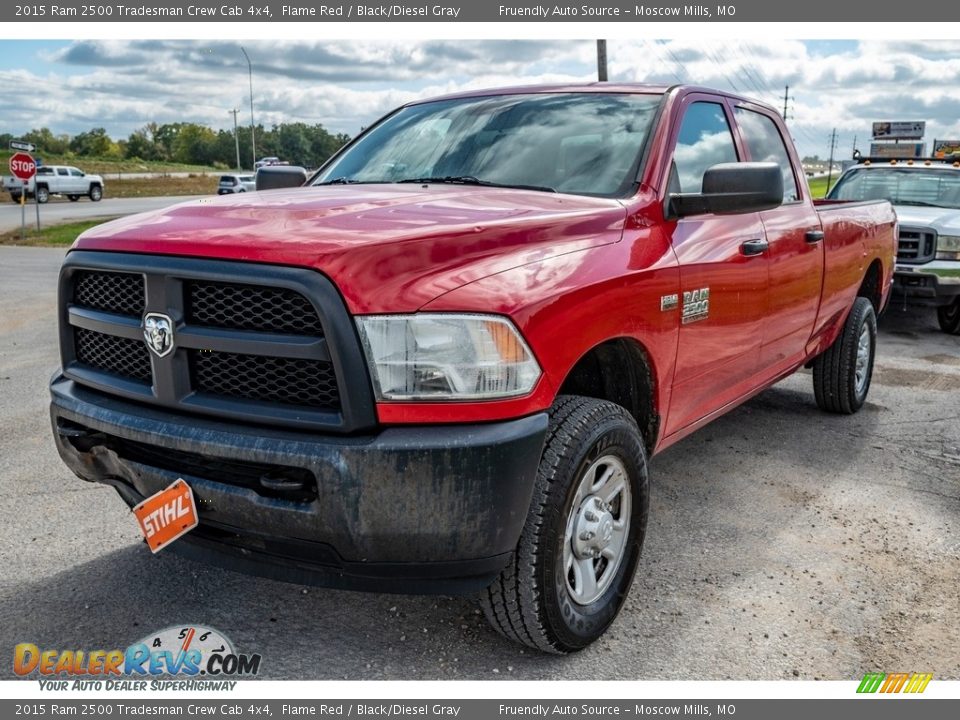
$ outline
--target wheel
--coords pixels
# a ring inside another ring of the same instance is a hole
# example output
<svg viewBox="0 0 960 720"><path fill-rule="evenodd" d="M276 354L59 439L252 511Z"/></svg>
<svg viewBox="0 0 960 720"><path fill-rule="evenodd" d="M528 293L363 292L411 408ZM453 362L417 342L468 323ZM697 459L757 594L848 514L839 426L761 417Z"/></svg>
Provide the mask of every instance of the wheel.
<svg viewBox="0 0 960 720"><path fill-rule="evenodd" d="M74 202L78 201L79 197L80 196L75 194L71 194L67 196L70 201Z"/></svg>
<svg viewBox="0 0 960 720"><path fill-rule="evenodd" d="M943 306L937 308L937 317L941 330L949 334L957 335L960 334L960 296L957 296L951 304Z"/></svg>
<svg viewBox="0 0 960 720"><path fill-rule="evenodd" d="M839 336L828 349L813 361L813 379L816 403L823 410L836 413L849 414L855 413L862 407L869 390L874 362L877 331L876 315L872 304L867 298L858 297Z"/></svg>
<svg viewBox="0 0 960 720"><path fill-rule="evenodd" d="M38 203L43 204L47 203L50 196L47 187L43 186L38 186L35 193L36 197Z"/></svg>
<svg viewBox="0 0 960 720"><path fill-rule="evenodd" d="M102 189L100 185L92 185L89 190L89 197L91 201L96 202L100 201L102 197Z"/></svg>
<svg viewBox="0 0 960 720"><path fill-rule="evenodd" d="M643 543L648 513L648 481L646 452L636 422L624 408L609 402L577 396L561 396L554 405L528 516L512 561L481 597L481 605L490 624L507 638L543 651L562 654L583 649L601 636L615 619L630 588Z"/></svg>
<svg viewBox="0 0 960 720"><path fill-rule="evenodd" d="M15 193L11 193L11 200L15 203L19 204L21 201L21 194L19 193L13 194Z"/></svg>

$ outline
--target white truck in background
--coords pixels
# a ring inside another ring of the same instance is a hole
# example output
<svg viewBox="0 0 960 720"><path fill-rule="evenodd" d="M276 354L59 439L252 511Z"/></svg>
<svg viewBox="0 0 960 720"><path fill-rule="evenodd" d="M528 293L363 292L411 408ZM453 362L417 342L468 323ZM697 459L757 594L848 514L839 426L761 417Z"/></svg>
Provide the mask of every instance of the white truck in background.
<svg viewBox="0 0 960 720"><path fill-rule="evenodd" d="M857 162L843 173L828 195L828 199L845 201L887 199L893 204L899 222L899 234L892 302L935 307L940 328L949 334L960 335L960 156L945 158L890 159L856 157Z"/></svg>
<svg viewBox="0 0 960 720"><path fill-rule="evenodd" d="M66 196L70 201L76 201L81 197L89 197L91 201L98 202L103 197L104 185L103 179L100 175L87 174L73 166L43 165L37 168L35 177L26 183L13 176L3 176L2 181L4 190L10 193L11 199L15 202L20 202L22 196L25 192L28 199L36 196L37 201L42 204L47 202L52 195Z"/></svg>

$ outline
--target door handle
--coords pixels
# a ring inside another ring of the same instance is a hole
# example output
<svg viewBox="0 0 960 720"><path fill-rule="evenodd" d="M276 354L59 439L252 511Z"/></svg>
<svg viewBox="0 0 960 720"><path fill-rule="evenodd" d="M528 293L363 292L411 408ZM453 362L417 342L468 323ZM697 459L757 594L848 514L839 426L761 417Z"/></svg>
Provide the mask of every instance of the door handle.
<svg viewBox="0 0 960 720"><path fill-rule="evenodd" d="M805 240L807 243L814 244L819 242L824 239L824 234L822 230L808 230L805 234Z"/></svg>
<svg viewBox="0 0 960 720"><path fill-rule="evenodd" d="M767 251L769 245L767 241L763 239L754 239L752 240L744 241L740 247L744 256L752 256L759 255Z"/></svg>

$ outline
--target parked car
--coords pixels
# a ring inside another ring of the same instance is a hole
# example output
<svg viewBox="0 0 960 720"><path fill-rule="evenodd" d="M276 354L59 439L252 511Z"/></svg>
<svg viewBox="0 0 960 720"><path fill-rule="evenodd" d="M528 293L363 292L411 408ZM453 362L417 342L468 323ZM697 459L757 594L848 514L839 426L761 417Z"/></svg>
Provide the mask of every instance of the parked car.
<svg viewBox="0 0 960 720"><path fill-rule="evenodd" d="M219 195L252 191L256 190L255 176L247 174L243 175L233 174L227 174L220 177L217 194Z"/></svg>
<svg viewBox="0 0 960 720"><path fill-rule="evenodd" d="M76 201L81 197L89 197L94 203L102 199L104 188L104 182L102 176L85 173L74 166L42 165L37 168L35 177L25 185L22 181L12 176L4 176L3 181L3 188L9 192L13 201L19 203L24 190L28 198L33 198L36 194L37 201L42 204L48 202L50 196L57 195L65 196L72 201Z"/></svg>
<svg viewBox="0 0 960 720"><path fill-rule="evenodd" d="M829 194L829 198L838 200L887 199L893 204L899 220L899 241L893 293L895 302L936 308L939 325L944 332L960 335L960 161L951 157L914 160L900 160L859 158L859 162L843 173Z"/></svg>
<svg viewBox="0 0 960 720"><path fill-rule="evenodd" d="M412 103L383 118L340 151L303 187L197 202L97 226L82 234L64 261L59 295L62 369L51 381L53 430L60 456L80 478L112 485L131 507L183 478L196 497L197 526L183 519L173 552L295 582L368 590L477 594L491 624L506 637L547 652L575 652L600 637L616 617L631 587L647 525L649 458L807 364L812 366L814 400L825 411L849 415L862 407L870 387L879 314L890 296L897 223L889 201L814 204L784 122L773 107L703 87L603 84L476 91ZM299 186L302 174L276 172Z"/></svg>

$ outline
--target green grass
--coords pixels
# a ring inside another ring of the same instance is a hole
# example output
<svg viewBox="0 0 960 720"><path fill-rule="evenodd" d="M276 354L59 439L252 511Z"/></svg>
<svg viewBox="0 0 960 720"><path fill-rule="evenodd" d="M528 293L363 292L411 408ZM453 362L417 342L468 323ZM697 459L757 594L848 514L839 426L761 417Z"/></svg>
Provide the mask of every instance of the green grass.
<svg viewBox="0 0 960 720"><path fill-rule="evenodd" d="M79 234L90 228L117 218L109 217L42 227L38 232L35 224L31 225L31 221L36 221L28 212L26 237L22 240L20 228L0 234L0 245L60 246L67 246L73 243Z"/></svg>
<svg viewBox="0 0 960 720"><path fill-rule="evenodd" d="M828 191L827 184L827 177L819 177L817 178L808 179L808 184L810 189L811 195L814 199L820 199L824 197ZM831 183L835 181L837 176L835 174L832 179Z"/></svg>
<svg viewBox="0 0 960 720"><path fill-rule="evenodd" d="M134 160L120 160L89 158L49 154L41 152L37 152L33 155L41 157L45 165L69 165L77 167L88 173L108 176L113 173L114 177L119 173L161 173L174 172L217 173L225 171L211 166L193 165L170 162ZM5 148L0 150L0 174L8 174L8 161L12 151Z"/></svg>

